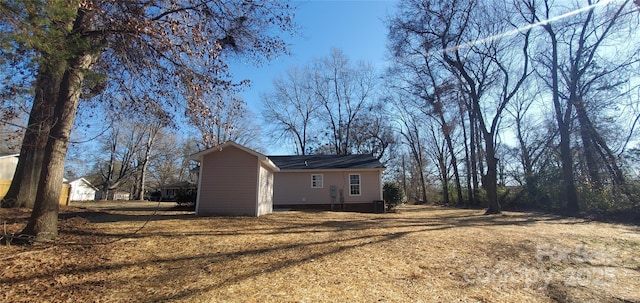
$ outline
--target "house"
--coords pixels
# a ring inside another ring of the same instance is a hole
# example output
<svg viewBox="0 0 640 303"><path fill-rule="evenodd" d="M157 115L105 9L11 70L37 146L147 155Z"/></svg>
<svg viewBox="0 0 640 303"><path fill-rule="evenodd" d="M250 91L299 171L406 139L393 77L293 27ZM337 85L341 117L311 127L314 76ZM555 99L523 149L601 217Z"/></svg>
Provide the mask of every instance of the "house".
<svg viewBox="0 0 640 303"><path fill-rule="evenodd" d="M310 208L330 210L341 210L368 211L372 210L373 201L382 200L382 187L381 183L382 173L385 168L380 161L371 155L306 155L302 156L272 156L268 157L280 168L279 173L275 174L274 187L274 206L284 208Z"/></svg>
<svg viewBox="0 0 640 303"><path fill-rule="evenodd" d="M90 182L83 178L79 178L68 183L71 187L70 197L70 201L91 201L95 200L98 189L90 183Z"/></svg>
<svg viewBox="0 0 640 303"><path fill-rule="evenodd" d="M324 155L302 156L266 156L234 142L227 142L216 147L192 155L191 159L200 162L196 208L196 215L241 215L258 216L269 213L276 207L289 208L305 208L347 210L373 210L374 201L382 200L382 186L381 177L385 168L373 155Z"/></svg>
<svg viewBox="0 0 640 303"><path fill-rule="evenodd" d="M111 191L110 190L108 199L111 200L130 200L130 193L125 191L115 190L117 191Z"/></svg>
<svg viewBox="0 0 640 303"><path fill-rule="evenodd" d="M161 195L160 197L160 201L173 201L176 197L177 194L179 190L187 188L194 185L192 182L184 181L181 181L177 182L171 183L167 185L161 186L160 191Z"/></svg>
<svg viewBox="0 0 640 303"><path fill-rule="evenodd" d="M96 200L130 200L130 193L125 191L115 190L109 190L106 195L104 191L99 189L96 193Z"/></svg>
<svg viewBox="0 0 640 303"><path fill-rule="evenodd" d="M19 157L19 154L11 154L9 155L0 155L0 180L12 180L16 169Z"/></svg>
<svg viewBox="0 0 640 303"><path fill-rule="evenodd" d="M20 154L10 154L8 155L0 155L0 199L3 199L9 189L13 179L17 166L19 159ZM69 205L70 185L63 183L67 181L63 179L63 182L60 194L59 203L61 205Z"/></svg>

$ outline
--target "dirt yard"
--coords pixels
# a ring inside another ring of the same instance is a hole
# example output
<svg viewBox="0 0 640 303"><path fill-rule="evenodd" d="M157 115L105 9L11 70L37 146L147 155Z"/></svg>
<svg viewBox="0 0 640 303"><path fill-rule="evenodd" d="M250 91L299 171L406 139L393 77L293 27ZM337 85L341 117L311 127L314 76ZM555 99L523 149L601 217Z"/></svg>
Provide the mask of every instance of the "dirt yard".
<svg viewBox="0 0 640 303"><path fill-rule="evenodd" d="M192 213L166 210L173 204L165 204L152 216L157 203L122 202L109 204L91 203L61 209L60 236L56 244L41 244L28 247L13 245L0 247L0 302L640 302L640 227L619 225L523 213L483 216L481 210L464 210L414 206L403 207L398 213L374 214L331 212L278 212L258 218L238 217L196 218ZM9 210L1 209L0 222L8 234L19 232L30 212L24 210Z"/></svg>

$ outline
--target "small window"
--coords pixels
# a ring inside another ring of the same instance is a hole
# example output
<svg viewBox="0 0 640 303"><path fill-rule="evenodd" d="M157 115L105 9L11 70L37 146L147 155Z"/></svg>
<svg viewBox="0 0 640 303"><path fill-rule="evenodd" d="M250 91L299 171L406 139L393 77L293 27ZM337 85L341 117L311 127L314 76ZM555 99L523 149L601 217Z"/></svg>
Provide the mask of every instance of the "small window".
<svg viewBox="0 0 640 303"><path fill-rule="evenodd" d="M323 175L321 174L316 174L311 176L311 187L314 188L323 188Z"/></svg>
<svg viewBox="0 0 640 303"><path fill-rule="evenodd" d="M349 175L350 195L353 196L359 196L361 193L361 188L360 175L358 174L351 174Z"/></svg>

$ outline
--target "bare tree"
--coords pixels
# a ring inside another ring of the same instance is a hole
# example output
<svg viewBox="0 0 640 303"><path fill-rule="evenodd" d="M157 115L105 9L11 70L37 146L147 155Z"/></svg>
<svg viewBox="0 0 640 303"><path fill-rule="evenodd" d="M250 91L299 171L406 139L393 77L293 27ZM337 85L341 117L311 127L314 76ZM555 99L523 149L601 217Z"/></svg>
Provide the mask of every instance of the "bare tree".
<svg viewBox="0 0 640 303"><path fill-rule="evenodd" d="M616 76L638 60L637 50L631 50L631 56L616 55L617 60L609 60L601 54L606 52L607 44L616 39L622 41L627 38L618 36L623 33L634 8L631 1L624 1L620 3L611 3L607 1L588 1L586 7L574 7L568 9L555 5L550 1L531 1L521 2L527 14L533 18L531 22L542 27L549 39L543 43L543 49L548 50L535 59L538 63L537 70L539 77L551 91L556 121L560 136L560 150L566 207L568 213L575 214L580 210L576 191L573 152L571 146L571 128L574 110L579 124L584 157L590 179L597 186L601 186L602 179L598 163L603 163L615 183L624 184L624 176L611 149L594 124L588 112L589 105L588 98L595 91L617 87Z"/></svg>
<svg viewBox="0 0 640 303"><path fill-rule="evenodd" d="M358 117L352 125L353 131L350 132L352 137L349 142L352 146L351 149L353 153L362 154L371 154L381 160L391 152L392 146L396 144L396 138L392 128L387 110L383 109L384 105L379 103L369 107L364 112L365 114Z"/></svg>
<svg viewBox="0 0 640 303"><path fill-rule="evenodd" d="M384 105L376 100L375 92L377 85L374 66L361 62L352 64L341 50L333 49L328 57L315 60L312 64L302 68L291 68L284 77L278 78L274 81L274 92L263 96L263 101L266 109L264 118L287 139L295 142L296 152L300 154L315 153L336 154L368 153L382 159L394 141L390 124L385 117Z"/></svg>
<svg viewBox="0 0 640 303"><path fill-rule="evenodd" d="M145 137L144 143L137 156L137 163L138 171L136 175L137 178L133 195L133 198L137 200L144 200L144 196L146 189L147 174L150 163L150 159L156 144L156 138L160 131L166 126L163 121L163 119L157 119L148 122L143 127L142 131Z"/></svg>
<svg viewBox="0 0 640 303"><path fill-rule="evenodd" d="M252 114L246 107L246 103L240 97L232 95L226 95L211 96L211 105L204 112L189 114L189 120L199 131L202 139L201 142L204 149L212 147L223 143L227 141L233 141L253 147L257 147L260 136L260 130L252 118Z"/></svg>
<svg viewBox="0 0 640 303"><path fill-rule="evenodd" d="M399 132L409 148L410 154L415 164L415 171L418 176L420 191L420 201L427 204L427 179L425 174L425 170L427 165L426 147L425 138L427 135L422 124L423 118L416 115L416 112L406 106L406 101L402 96L392 102L396 105L397 109L399 128Z"/></svg>
<svg viewBox="0 0 640 303"><path fill-rule="evenodd" d="M158 189L163 186L174 182L183 181L195 181L191 175L191 169L194 168L189 160L189 156L199 150L199 143L194 140L179 137L176 133L162 132L157 135L155 144L156 148L152 154L149 162L149 185L151 188Z"/></svg>
<svg viewBox="0 0 640 303"><path fill-rule="evenodd" d="M463 91L468 97L468 111L474 112L484 143L487 170L482 183L487 192L488 204L487 214L500 213L497 193L497 178L496 137L503 110L529 74L528 69L528 50L529 31L524 31L524 39L510 39L506 35L497 40L495 37L511 29L507 14L502 14L501 4L459 0L439 2L425 0L404 2L390 23L392 50L398 60L412 60L416 57L431 60L439 56L459 82ZM516 53L519 47L521 54Z"/></svg>
<svg viewBox="0 0 640 303"><path fill-rule="evenodd" d="M144 148L147 142L147 125L139 123L128 123L122 122L115 124L105 142L105 146L107 150L108 160L99 162L98 164L102 178L102 200L107 199L110 192L121 188L123 183L130 181L132 176L139 171L139 167L136 161L139 154L144 154Z"/></svg>
<svg viewBox="0 0 640 303"><path fill-rule="evenodd" d="M310 150L315 130L313 124L317 117L317 113L321 105L315 97L313 89L310 82L310 71L306 68L291 67L284 76L276 78L273 82L274 88L273 92L262 96L263 103L265 107L264 118L270 126L277 131L281 132L283 136L291 137L296 147L296 153L302 155L307 154Z"/></svg>
<svg viewBox="0 0 640 303"><path fill-rule="evenodd" d="M333 49L328 57L316 61L312 68L312 83L315 97L320 103L323 109L319 114L319 119L328 127L330 141L329 145L335 154L349 154L353 152L351 139L353 139L355 123L361 116L366 108L373 103L375 83L375 71L372 65L360 62L353 66L342 51L337 49Z"/></svg>
<svg viewBox="0 0 640 303"><path fill-rule="evenodd" d="M557 136L557 131L548 131L545 126L548 113L538 106L540 103L540 94L537 88L533 86L534 82L528 82L525 89L518 93L514 99L505 110L509 115L515 134L518 146L517 151L519 163L521 170L520 174L513 176L519 183L527 186L527 188L534 188L538 186L535 176L536 174L536 168L543 154L552 152L549 148L554 140ZM532 113L534 110L543 112L536 114Z"/></svg>

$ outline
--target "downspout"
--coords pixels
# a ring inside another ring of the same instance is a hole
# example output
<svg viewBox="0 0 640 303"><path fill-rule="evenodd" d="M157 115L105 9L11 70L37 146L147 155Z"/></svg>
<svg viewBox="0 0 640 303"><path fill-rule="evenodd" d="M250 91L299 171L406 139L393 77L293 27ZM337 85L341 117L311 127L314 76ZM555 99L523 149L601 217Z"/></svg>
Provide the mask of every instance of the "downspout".
<svg viewBox="0 0 640 303"><path fill-rule="evenodd" d="M379 178L379 200L383 200L383 189L382 174L382 170L378 170Z"/></svg>
<svg viewBox="0 0 640 303"><path fill-rule="evenodd" d="M256 191L255 204L254 209L255 209L254 214L255 218L260 216L260 207L261 187L261 168L262 164L260 158L258 158L257 164L256 187Z"/></svg>
<svg viewBox="0 0 640 303"><path fill-rule="evenodd" d="M199 159L199 168L197 186L197 191L196 189L197 195L196 200L195 211L195 215L198 216L199 212L199 208L201 192L202 186L201 188L201 183L203 168L203 158L202 155Z"/></svg>

